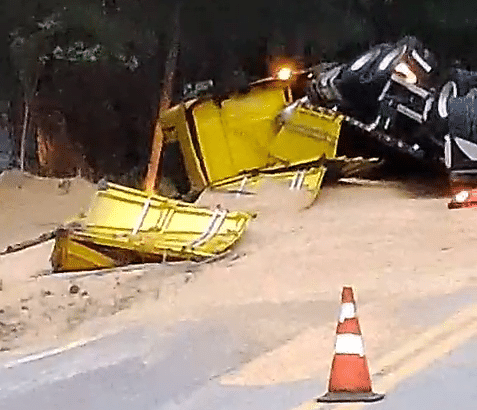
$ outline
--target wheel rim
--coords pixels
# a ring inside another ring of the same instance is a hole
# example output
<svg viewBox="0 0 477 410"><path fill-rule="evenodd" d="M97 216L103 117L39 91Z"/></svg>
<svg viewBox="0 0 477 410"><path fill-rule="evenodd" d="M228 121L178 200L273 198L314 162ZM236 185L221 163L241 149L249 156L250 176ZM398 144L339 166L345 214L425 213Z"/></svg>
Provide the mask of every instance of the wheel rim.
<svg viewBox="0 0 477 410"><path fill-rule="evenodd" d="M452 97L457 98L457 86L454 81L450 81L445 84L441 90L438 101L438 113L441 118L447 118L448 114L448 110L447 106L449 98L452 93Z"/></svg>

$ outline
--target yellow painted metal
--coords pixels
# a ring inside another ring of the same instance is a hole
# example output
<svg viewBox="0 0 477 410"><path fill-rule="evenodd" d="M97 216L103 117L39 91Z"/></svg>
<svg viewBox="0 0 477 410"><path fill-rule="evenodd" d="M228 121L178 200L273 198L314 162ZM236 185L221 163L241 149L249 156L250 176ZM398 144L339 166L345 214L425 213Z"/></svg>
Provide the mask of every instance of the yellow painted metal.
<svg viewBox="0 0 477 410"><path fill-rule="evenodd" d="M220 106L213 101L207 101L194 108L193 113L197 130L197 136L207 171L209 182L212 183L251 169L262 168L275 162L270 156L269 146L276 132L275 117L285 105L285 96L283 88L256 88L245 94L236 95L221 102Z"/></svg>
<svg viewBox="0 0 477 410"><path fill-rule="evenodd" d="M57 238L54 253L71 255L70 259L56 270L66 270L73 266L77 267L79 258L72 247L77 243L81 243L104 254L102 250L107 249L106 255L123 253L123 261L129 262L131 258L139 260L161 260L165 253L173 258L186 259L197 257L210 257L224 252L240 239L253 215L241 212L232 212L222 209L212 210L173 200L114 184L107 184L107 188L98 191L85 218L81 221L83 228L68 233L68 241ZM95 253L90 253L91 259L84 263L82 269L90 269L97 259Z"/></svg>
<svg viewBox="0 0 477 410"><path fill-rule="evenodd" d="M290 117L285 121L283 126L270 146L270 154L278 158L281 158L292 163L305 161L320 157L323 155L327 158L333 158L336 154L336 152L343 116L332 112L318 112L306 108L298 107L292 113Z"/></svg>
<svg viewBox="0 0 477 410"><path fill-rule="evenodd" d="M265 81L254 85L248 93L236 94L218 102L211 99L191 101L172 108L163 114L161 121L167 140L177 140L180 144L188 176L193 186L199 189L239 175L270 168L281 168L317 161L322 157L331 158L335 156L343 116L327 110L316 111L300 106L295 107L284 121L279 118L287 103L286 98L287 84L274 81Z"/></svg>
<svg viewBox="0 0 477 410"><path fill-rule="evenodd" d="M87 246L76 241L65 231L57 237L51 256L51 262L54 271L65 271L88 270L103 268L111 268L116 266L116 262L111 258Z"/></svg>
<svg viewBox="0 0 477 410"><path fill-rule="evenodd" d="M187 174L193 188L199 190L205 187L208 183L207 175L202 169L198 155L200 154L196 150L191 132L191 128L194 124L189 124L186 117L186 112L190 111L197 100L191 100L189 102L177 105L161 114L161 122L163 129L166 144L171 141L178 141L181 149Z"/></svg>
<svg viewBox="0 0 477 410"><path fill-rule="evenodd" d="M210 186L211 190L224 190L234 192L238 194L243 193L256 193L262 183L269 180L280 182L286 181L290 190L296 190L305 189L311 193L313 198L316 198L319 193L326 170L326 166L318 166L320 167L304 168L292 171L285 171L270 173L270 170L263 170L262 172L240 176L221 181Z"/></svg>
<svg viewBox="0 0 477 410"><path fill-rule="evenodd" d="M135 234L141 232L152 231L156 233L176 235L194 240L196 236L200 235L207 230L212 217L216 212L208 209L200 208L188 203L167 198L157 195L149 195L145 192L114 184L108 183L108 189L98 191L93 200L84 224L88 232L101 233L106 233L112 230L116 235L123 234ZM240 212L227 212L227 216L222 223L218 232L219 236L225 232L242 232L251 216Z"/></svg>
<svg viewBox="0 0 477 410"><path fill-rule="evenodd" d="M335 156L343 116L325 111L314 111L298 105L282 116L286 103L287 83L264 81L254 85L249 92L232 96L219 102L212 100L194 100L175 106L161 114L160 122L164 133L165 143L178 140L192 189L199 190L208 186L242 190L257 185L264 179L287 180L291 189L307 188L315 199L319 192L325 171L324 160ZM106 188L97 191L88 214L82 221L83 229L68 232L65 239L58 236L53 254L59 270L90 269L139 259L160 260L165 252L175 258L209 257L224 252L240 238L253 215L247 213L199 208L187 203L113 184L107 184Z"/></svg>

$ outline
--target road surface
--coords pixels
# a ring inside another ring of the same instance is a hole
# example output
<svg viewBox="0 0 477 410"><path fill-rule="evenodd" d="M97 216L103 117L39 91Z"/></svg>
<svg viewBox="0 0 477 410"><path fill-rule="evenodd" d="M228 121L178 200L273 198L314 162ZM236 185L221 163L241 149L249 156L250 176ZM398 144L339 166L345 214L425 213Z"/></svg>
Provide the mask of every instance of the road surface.
<svg viewBox="0 0 477 410"><path fill-rule="evenodd" d="M267 409L282 410L319 408L312 400L325 392L332 356L342 286L352 285L357 301L358 313L375 390L386 393L386 400L375 406L398 405L420 393L404 386L416 377L424 377L430 367L475 339L477 307L477 252L477 214L474 210L448 211L445 199L408 192L398 185L365 186L350 185L324 189L314 206L306 210L296 209L297 198L284 195L283 191L268 190L257 217L234 252L234 257L214 262L189 275L175 273L168 277L155 271L71 279L49 277L32 278L40 266L48 265L49 250L38 247L0 259L0 274L3 279L0 320L24 324L24 333L17 336L11 332L0 348L0 409L106 409ZM84 190L78 182L69 194L57 194L57 183L34 179L4 188L17 194L18 204L3 212L4 227L16 228L20 219L25 230L54 220L30 220L35 214L28 204L43 204L45 213L52 214L50 207L61 202L64 213L71 208L71 201L83 198ZM247 199L233 197L230 209L245 209ZM68 289L73 281L89 296L71 295ZM464 392L457 398L473 406ZM4 242L11 239L10 232L3 230ZM52 191L45 196L46 182Z"/></svg>
<svg viewBox="0 0 477 410"><path fill-rule="evenodd" d="M321 376L290 382L272 382L254 386L229 383L248 365L244 357L255 357L252 361L268 359L273 352L261 351L259 346L249 344L249 335L235 331L233 321L212 321L184 322L170 328L159 329L143 326L125 329L110 335L32 356L12 357L0 367L0 408L10 410L34 408L40 410L68 408L72 410L113 408L118 409L171 409L218 410L262 409L348 408L349 406L314 405L312 399L325 391L327 374L322 372ZM462 409L475 409L477 374L477 315L475 289L470 287L442 298L436 309L435 300L425 299L401 306L399 313L405 315L418 310L426 322L426 330L411 340L407 340L381 357L369 358L375 390L381 392L383 387L387 397L382 402L363 406L379 410L414 408L440 410L448 409L452 403ZM383 367L384 371L376 371L377 367Z"/></svg>

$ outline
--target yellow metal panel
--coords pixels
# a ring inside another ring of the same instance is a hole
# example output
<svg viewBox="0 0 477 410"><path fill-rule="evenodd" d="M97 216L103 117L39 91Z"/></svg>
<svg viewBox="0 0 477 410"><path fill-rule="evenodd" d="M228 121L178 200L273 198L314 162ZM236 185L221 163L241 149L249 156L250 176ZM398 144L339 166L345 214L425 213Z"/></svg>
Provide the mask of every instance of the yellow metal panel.
<svg viewBox="0 0 477 410"><path fill-rule="evenodd" d="M285 105L284 90L279 88L273 89L252 89L249 93L224 101L222 105L222 115L224 119L224 124L231 149L234 154L235 162L238 166L237 173L256 168L261 168L273 162L270 158L269 145L275 133L276 125L276 116Z"/></svg>
<svg viewBox="0 0 477 410"><path fill-rule="evenodd" d="M220 107L215 103L211 101L204 102L193 109L194 116L202 155L208 172L209 182L214 182L240 173L251 169L263 167L271 163L268 146L274 134L275 118L285 104L285 99L283 89L279 88L255 89L246 94L234 96L222 102Z"/></svg>
<svg viewBox="0 0 477 410"><path fill-rule="evenodd" d="M90 269L101 265L114 264L106 256L87 247L79 246L77 242L114 249L116 254L123 252L133 252L148 258L166 253L177 258L206 257L222 253L235 243L242 235L252 215L247 213L233 212L220 209L211 210L197 207L180 201L171 200L155 195L149 196L145 192L109 183L107 189L98 191L87 216L82 222L84 227L81 231L69 232L67 239L58 236L52 258L57 266L57 270L67 270Z"/></svg>
<svg viewBox="0 0 477 410"><path fill-rule="evenodd" d="M83 232L75 232L73 237L77 240L94 243L98 245L144 253L162 255L165 251L168 255L184 259L194 257L207 257L216 255L225 251L241 237L251 216L224 211L210 214L205 230L183 228L178 231L171 229L161 233L153 231L141 232L135 235L117 232L113 229L87 229Z"/></svg>
<svg viewBox="0 0 477 410"><path fill-rule="evenodd" d="M335 156L342 122L344 116L331 113L319 112L314 111L304 108L297 108L289 119L285 123L273 142L270 147L270 153L274 156L287 160L291 162L311 160L322 155L331 158Z"/></svg>
<svg viewBox="0 0 477 410"><path fill-rule="evenodd" d="M164 129L165 133L166 142L175 140L179 141L187 174L193 188L198 189L205 187L208 183L207 176L203 174L197 154L193 145L189 127L186 118L185 112L189 104L179 104L164 112L161 116L161 123Z"/></svg>
<svg viewBox="0 0 477 410"><path fill-rule="evenodd" d="M265 168L279 168L315 161L322 157L331 158L335 155L343 117L328 110L315 111L298 106L280 128L276 118L285 106L285 85L268 81L254 87L247 93L234 95L218 103L211 100L196 100L175 107L165 113L161 119L166 132L170 129L170 138L179 140L188 175L195 188L202 188L208 185L255 170L261 170ZM194 124L188 123L186 113L190 111Z"/></svg>
<svg viewBox="0 0 477 410"><path fill-rule="evenodd" d="M198 208L190 204L173 200L156 195L148 196L145 192L113 184L108 184L108 189L98 191L93 201L85 221L86 227L90 230L105 230L112 229L117 233L135 233L153 230L163 233L172 233L176 232L194 235L198 235L205 231L209 225L214 212L204 208ZM249 220L249 215L230 211L222 224L221 230L236 229L236 219L243 220Z"/></svg>
<svg viewBox="0 0 477 410"><path fill-rule="evenodd" d="M224 178L237 173L237 168L234 162L235 156L231 149L224 125L220 107L214 102L210 100L202 103L193 109L193 113L202 157L204 160L209 182Z"/></svg>
<svg viewBox="0 0 477 410"><path fill-rule="evenodd" d="M211 186L212 189L227 190L240 193L240 191L247 192L255 192L265 180L288 181L290 189L305 189L311 192L314 196L318 195L327 167L321 166L316 168L302 169L291 171L285 171L274 173L270 173L262 172L258 174L240 176L221 181Z"/></svg>
<svg viewBox="0 0 477 410"><path fill-rule="evenodd" d="M69 236L66 231L57 237L51 257L52 266L55 271L64 271L87 270L103 268L111 268L116 266L114 260L103 254L90 248L85 245L75 241Z"/></svg>

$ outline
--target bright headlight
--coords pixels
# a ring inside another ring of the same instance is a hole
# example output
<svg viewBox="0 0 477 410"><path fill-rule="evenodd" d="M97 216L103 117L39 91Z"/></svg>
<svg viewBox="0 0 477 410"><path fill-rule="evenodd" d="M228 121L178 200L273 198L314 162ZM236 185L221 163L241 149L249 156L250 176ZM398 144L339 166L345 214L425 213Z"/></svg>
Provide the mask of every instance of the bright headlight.
<svg viewBox="0 0 477 410"><path fill-rule="evenodd" d="M291 69L287 67L284 67L280 69L277 74L277 78L281 80L288 80L292 77L292 73L293 74Z"/></svg>

